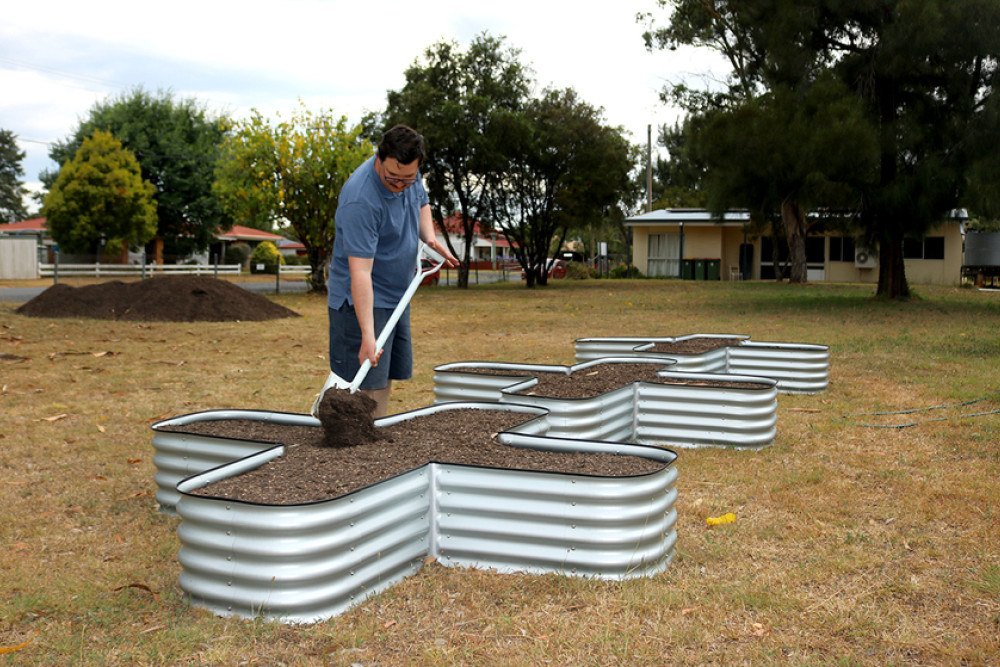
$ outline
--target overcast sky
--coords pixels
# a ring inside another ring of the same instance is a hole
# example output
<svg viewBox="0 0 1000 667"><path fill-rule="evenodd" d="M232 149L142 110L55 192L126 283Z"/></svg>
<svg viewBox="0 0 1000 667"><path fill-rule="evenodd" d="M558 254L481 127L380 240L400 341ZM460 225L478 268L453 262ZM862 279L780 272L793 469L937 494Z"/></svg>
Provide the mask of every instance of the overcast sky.
<svg viewBox="0 0 1000 667"><path fill-rule="evenodd" d="M703 75L715 60L702 54L645 50L636 13L652 11L662 24L667 18L653 0L638 0L621 3L517 0L483 3L454 0L397 1L295 0L257 1L177 0L167 3L139 3L134 0L49 1L7 3L0 21L0 128L14 132L26 154L24 180L33 186L41 170L56 167L48 158L48 142L68 138L95 103L140 85L150 92L169 89L178 99L195 98L212 112L241 118L255 107L268 118L289 117L301 100L311 111L331 110L356 122L365 111L383 109L387 91L403 87L403 72L431 45L442 40L455 40L464 49L479 32L506 37L508 45L521 50L521 62L533 69L537 86L573 87L587 103L604 109L607 124L624 126L634 143L645 145L647 124L657 125L676 121L679 113L658 100L664 82Z"/></svg>

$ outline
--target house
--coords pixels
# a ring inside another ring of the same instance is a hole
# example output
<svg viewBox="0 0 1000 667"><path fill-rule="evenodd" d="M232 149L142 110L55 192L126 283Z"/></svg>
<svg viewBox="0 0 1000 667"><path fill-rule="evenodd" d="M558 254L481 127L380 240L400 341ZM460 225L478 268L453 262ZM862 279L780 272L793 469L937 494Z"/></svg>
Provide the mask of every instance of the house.
<svg viewBox="0 0 1000 667"><path fill-rule="evenodd" d="M227 243L245 242L252 247L264 241L269 241L275 244L281 253L287 255L305 254L305 246L299 242L290 240L280 235L235 224L229 231L216 235L216 241L211 244L209 251L195 257L203 263L209 263L212 256L224 257L224 251ZM0 224L0 236L35 236L42 254L41 261L47 263L54 263L54 251L57 246L49 234L44 216L28 220L6 224ZM129 253L123 256L122 263L140 262L141 254Z"/></svg>
<svg viewBox="0 0 1000 667"><path fill-rule="evenodd" d="M485 225L476 220L473 226L474 235L472 241L470 260L476 268L495 268L497 263L516 261L512 253L510 244L500 231L486 229ZM435 221L437 240L447 246L442 229L447 230L453 244L455 255L460 259L464 258L465 243L463 226L461 220L461 214L456 212L446 218L441 222Z"/></svg>
<svg viewBox="0 0 1000 667"><path fill-rule="evenodd" d="M750 215L742 211L727 212L722 218L714 217L706 209L661 209L626 218L625 225L631 229L633 238L633 264L645 275L652 277L684 277L728 280L775 279L773 259L776 250L771 237L750 235L744 230ZM923 241L907 239L903 245L907 279L912 284L960 285L963 260L963 211L956 214L932 229ZM847 282L878 283L878 250L856 247L853 237L825 233L806 237L808 280L812 282ZM692 267L703 266L700 273L692 274Z"/></svg>

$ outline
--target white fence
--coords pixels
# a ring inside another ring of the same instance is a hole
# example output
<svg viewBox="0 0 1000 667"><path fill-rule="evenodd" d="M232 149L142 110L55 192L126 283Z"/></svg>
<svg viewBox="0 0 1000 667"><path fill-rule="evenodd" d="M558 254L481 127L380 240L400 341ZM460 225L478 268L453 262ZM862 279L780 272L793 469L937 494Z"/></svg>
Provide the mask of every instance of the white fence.
<svg viewBox="0 0 1000 667"><path fill-rule="evenodd" d="M134 264L51 264L44 263L39 265L39 276L44 277L52 277L57 274L62 277L75 276L108 277L142 276L190 274L197 275L241 275L242 270L240 264L222 265L166 265L150 264L145 266Z"/></svg>

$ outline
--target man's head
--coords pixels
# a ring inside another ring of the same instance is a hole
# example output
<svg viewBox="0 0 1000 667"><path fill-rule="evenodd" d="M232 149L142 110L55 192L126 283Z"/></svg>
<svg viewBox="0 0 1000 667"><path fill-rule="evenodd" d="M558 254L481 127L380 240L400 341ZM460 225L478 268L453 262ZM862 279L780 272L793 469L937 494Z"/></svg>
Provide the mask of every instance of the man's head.
<svg viewBox="0 0 1000 667"><path fill-rule="evenodd" d="M418 169L425 157L424 137L410 127L403 125L396 125L385 133L378 147L378 158L384 162L388 158L393 158L400 164L410 164L416 161Z"/></svg>
<svg viewBox="0 0 1000 667"><path fill-rule="evenodd" d="M388 190L396 193L401 192L416 182L418 172L425 155L423 137L411 128L403 125L397 125L385 133L378 147L376 170L383 183Z"/></svg>

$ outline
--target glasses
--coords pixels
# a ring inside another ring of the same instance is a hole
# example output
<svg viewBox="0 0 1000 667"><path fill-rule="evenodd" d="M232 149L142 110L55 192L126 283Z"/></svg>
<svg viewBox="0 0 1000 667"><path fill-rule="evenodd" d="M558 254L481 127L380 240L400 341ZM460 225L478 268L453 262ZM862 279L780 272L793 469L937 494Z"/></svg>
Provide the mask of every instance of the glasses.
<svg viewBox="0 0 1000 667"><path fill-rule="evenodd" d="M417 179L415 178L399 178L383 175L384 180L389 184L410 186L415 183Z"/></svg>

